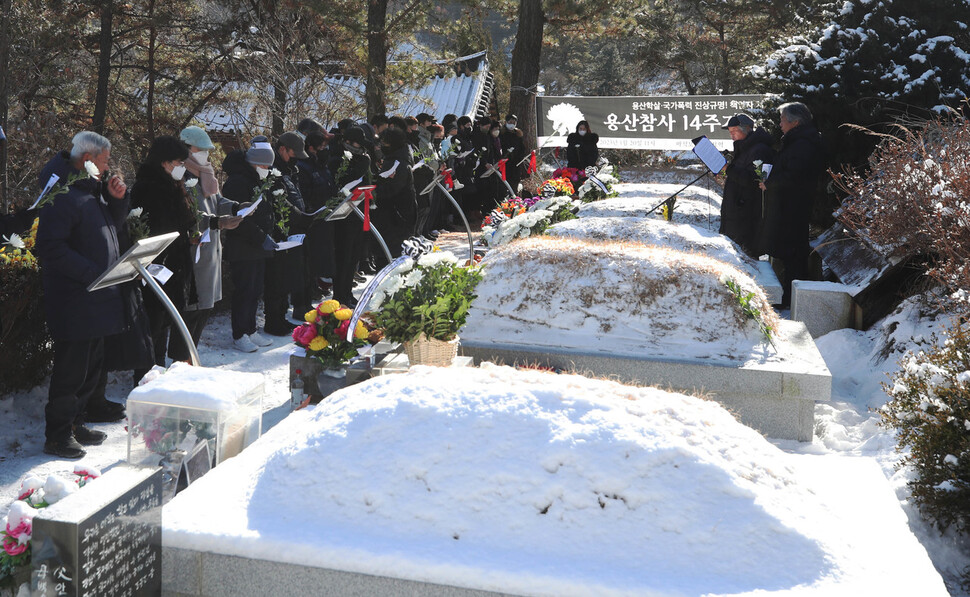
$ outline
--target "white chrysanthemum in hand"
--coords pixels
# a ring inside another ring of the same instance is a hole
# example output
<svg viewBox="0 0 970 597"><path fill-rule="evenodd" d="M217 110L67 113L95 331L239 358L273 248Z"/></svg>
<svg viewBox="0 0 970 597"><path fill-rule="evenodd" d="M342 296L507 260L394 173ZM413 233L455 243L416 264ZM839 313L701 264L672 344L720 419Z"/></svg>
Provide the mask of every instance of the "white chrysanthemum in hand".
<svg viewBox="0 0 970 597"><path fill-rule="evenodd" d="M93 162L89 161L84 161L84 167L88 174L92 178L99 179L101 174L101 173L97 166Z"/></svg>

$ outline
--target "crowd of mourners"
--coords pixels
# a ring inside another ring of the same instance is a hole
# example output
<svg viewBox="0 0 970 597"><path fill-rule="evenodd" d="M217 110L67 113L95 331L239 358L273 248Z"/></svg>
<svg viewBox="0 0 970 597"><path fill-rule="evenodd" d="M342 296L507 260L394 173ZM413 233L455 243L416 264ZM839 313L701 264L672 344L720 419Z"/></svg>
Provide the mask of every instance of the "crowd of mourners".
<svg viewBox="0 0 970 597"><path fill-rule="evenodd" d="M55 155L40 172L40 187L58 179L61 192L40 210L35 249L40 262L48 326L54 341L54 360L46 414L45 452L64 458L81 458L86 446L101 444L107 435L84 424L122 420L125 408L104 398L108 371L133 370L136 384L154 365L190 360L195 347L188 346L162 301L136 280L88 292L88 287L132 246L141 222L153 237L174 232L177 236L154 261L155 273L197 345L215 304L223 298L223 264L229 265L232 347L247 353L273 343L266 336L290 336L294 325L286 315L299 317L327 295L348 306L356 306L353 287L385 264L388 256L361 220L380 232L391 258L401 255L403 240L418 235L433 239L462 220L442 189L444 182L469 221L478 221L519 185L529 157L514 113L502 121L446 115L439 124L434 116L424 113L407 117L378 115L360 124L346 118L329 130L308 117L274 140L258 135L245 147L229 152L219 167L209 159L216 146L204 129L191 125L175 135L156 136L130 185L110 170L111 142L96 132L84 131L74 136L71 148ZM595 137L585 121L570 160L596 160ZM356 204L356 213L340 220L323 217L347 199ZM258 331L257 310L262 300L264 324Z"/></svg>

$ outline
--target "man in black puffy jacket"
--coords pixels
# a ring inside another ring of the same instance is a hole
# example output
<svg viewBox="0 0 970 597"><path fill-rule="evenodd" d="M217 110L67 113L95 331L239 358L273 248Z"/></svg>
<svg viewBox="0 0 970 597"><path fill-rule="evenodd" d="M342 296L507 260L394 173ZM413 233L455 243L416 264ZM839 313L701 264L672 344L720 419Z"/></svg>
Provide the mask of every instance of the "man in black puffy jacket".
<svg viewBox="0 0 970 597"><path fill-rule="evenodd" d="M48 326L54 341L54 361L46 410L46 440L43 452L63 458L79 459L86 454L81 445L100 445L107 435L84 426L83 413L98 384L104 360L104 338L124 331L127 325L121 289L118 285L91 292L86 288L120 257L119 228L124 227L130 203L126 185L116 176L106 177L111 147L110 141L97 133L84 131L74 137L71 153L59 153L45 166L40 175L40 183L43 187L54 173L62 185L76 177L66 193L60 194L41 210L37 235L36 252L40 261Z"/></svg>
<svg viewBox="0 0 970 597"><path fill-rule="evenodd" d="M758 247L757 236L762 217L764 195L759 186L760 178L757 172L759 166L772 163L775 153L771 146L772 139L769 133L761 127L756 128L753 120L747 114L737 114L729 119L728 124L724 128L728 130L734 142L733 160L727 165L725 173L726 177L721 208L720 233L732 239L749 255L756 258L761 254L762 247Z"/></svg>

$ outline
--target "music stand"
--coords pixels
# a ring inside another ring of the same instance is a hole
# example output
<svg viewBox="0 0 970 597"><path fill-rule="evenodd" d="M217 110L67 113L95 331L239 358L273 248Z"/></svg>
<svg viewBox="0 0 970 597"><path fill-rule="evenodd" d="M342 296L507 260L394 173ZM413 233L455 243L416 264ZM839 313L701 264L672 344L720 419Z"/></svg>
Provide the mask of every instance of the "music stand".
<svg viewBox="0 0 970 597"><path fill-rule="evenodd" d="M353 194L346 199L331 212L325 219L327 221L333 221L345 219L352 213L356 213L363 223L365 217L357 205L367 197L362 193L355 198ZM381 246L389 263L394 260L382 236L371 220L370 225L370 230ZM362 189L371 189L376 187L358 187Z"/></svg>
<svg viewBox="0 0 970 597"><path fill-rule="evenodd" d="M448 190L442 183L445 177L443 172L436 173L430 184L421 192L422 195L427 193L437 186L446 196L457 210L463 221L466 229L469 248L469 256L470 264L474 265L474 256L473 237L469 223L461 207Z"/></svg>
<svg viewBox="0 0 970 597"><path fill-rule="evenodd" d="M133 280L139 277L151 288L168 312L183 338L189 350L191 365L200 366L200 358L188 328L175 306L155 279L145 268L180 235L176 231L165 234L146 238L138 241L94 281L87 288L91 292Z"/></svg>

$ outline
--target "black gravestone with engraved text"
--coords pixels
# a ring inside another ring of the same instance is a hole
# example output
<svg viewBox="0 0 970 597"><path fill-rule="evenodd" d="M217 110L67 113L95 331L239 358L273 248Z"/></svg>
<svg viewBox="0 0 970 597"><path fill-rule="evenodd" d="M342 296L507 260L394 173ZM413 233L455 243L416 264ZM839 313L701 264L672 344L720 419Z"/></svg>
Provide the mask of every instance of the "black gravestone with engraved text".
<svg viewBox="0 0 970 597"><path fill-rule="evenodd" d="M161 468L118 465L105 473L102 477L56 504L40 511L34 519L31 545L33 574L31 594L35 597L67 595L74 597L134 597L159 595L161 590Z"/></svg>

